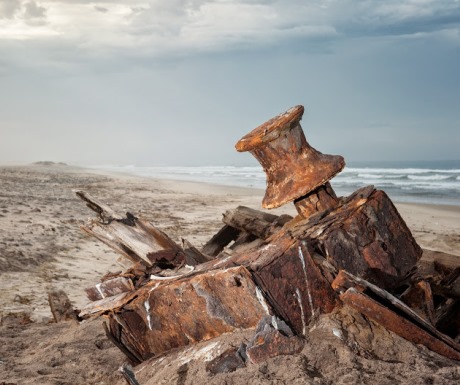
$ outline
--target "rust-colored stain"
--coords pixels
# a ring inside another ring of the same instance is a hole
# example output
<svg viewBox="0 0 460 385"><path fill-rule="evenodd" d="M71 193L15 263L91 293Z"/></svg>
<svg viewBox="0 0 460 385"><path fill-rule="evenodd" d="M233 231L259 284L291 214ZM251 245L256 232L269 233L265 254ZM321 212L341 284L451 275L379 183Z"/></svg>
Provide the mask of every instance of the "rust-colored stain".
<svg viewBox="0 0 460 385"><path fill-rule="evenodd" d="M265 257L262 261L256 259L251 266L257 281L267 294L276 311L284 318L299 335L306 335L309 324L313 317L332 311L338 303L337 297L326 278L321 273L312 258L306 242L298 242L280 256L275 253L269 258Z"/></svg>
<svg viewBox="0 0 460 385"><path fill-rule="evenodd" d="M310 146L305 137L300 123L304 110L304 106L296 106L264 123L242 138L236 145L237 151L250 151L263 167L267 177L267 188L262 204L263 208L275 208L309 194L313 191L327 182L343 169L345 165L343 157L336 155L325 155Z"/></svg>
<svg viewBox="0 0 460 385"><path fill-rule="evenodd" d="M406 319L362 293L359 292L352 287L344 293L340 295L340 299L346 304L360 312L371 319L402 337L416 344L421 344L438 353L452 359L460 361L460 352L445 343L427 331L422 329L412 322Z"/></svg>
<svg viewBox="0 0 460 385"><path fill-rule="evenodd" d="M268 332L259 334L250 346L248 346L247 353L249 360L254 363L261 363L272 357L275 357L281 355L286 355L299 353L302 349L305 342L300 338L296 336L288 337L284 335L274 328Z"/></svg>
<svg viewBox="0 0 460 385"><path fill-rule="evenodd" d="M123 344L143 358L153 355L157 355L174 348L207 340L235 330L255 327L263 316L268 315L269 307L253 282L250 274L243 266L228 269L213 271L169 283L165 281L152 282L137 291L137 297L124 305L119 311L115 310L115 317L111 318L110 329L115 330L112 323L117 322ZM137 344L142 341L141 345Z"/></svg>
<svg viewBox="0 0 460 385"><path fill-rule="evenodd" d="M407 226L386 194L380 190L375 190L365 197L355 196L322 220L322 222L313 233L319 234L316 238L330 263L338 269L344 269L353 274L371 281L385 288L395 287L413 268L422 255L422 251L416 242Z"/></svg>

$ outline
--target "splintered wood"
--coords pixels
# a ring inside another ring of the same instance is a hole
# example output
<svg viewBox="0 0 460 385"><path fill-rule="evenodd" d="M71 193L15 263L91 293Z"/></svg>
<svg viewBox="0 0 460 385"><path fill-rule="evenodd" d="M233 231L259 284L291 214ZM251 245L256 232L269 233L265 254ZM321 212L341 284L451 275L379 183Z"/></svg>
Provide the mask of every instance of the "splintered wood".
<svg viewBox="0 0 460 385"><path fill-rule="evenodd" d="M320 314L328 313L340 306L348 306L403 337L452 359L460 360L460 268L443 265L435 260L430 268L419 264L422 252L391 200L383 191L367 186L346 197L337 197L328 181L344 167L343 157L322 154L308 144L299 123L303 113L303 106L297 106L265 123L243 138L237 145L238 151L250 151L262 165L267 175L267 189L263 205L270 208L292 201L300 214L296 217L278 216L241 206L223 213L224 226L200 250L185 239L180 246L153 224L128 212L125 218L84 192L77 193L99 217L83 226L83 230L99 239L131 262L131 267L125 272L104 277L102 282L86 290L90 303L79 312L81 317L101 315L106 318L105 328L108 336L134 364L165 354L173 349L195 344L241 329L256 329L254 339L248 345L229 351L210 365L211 371L219 371L228 366L242 367L246 361L259 362L278 354L293 354L300 351L311 326Z"/></svg>

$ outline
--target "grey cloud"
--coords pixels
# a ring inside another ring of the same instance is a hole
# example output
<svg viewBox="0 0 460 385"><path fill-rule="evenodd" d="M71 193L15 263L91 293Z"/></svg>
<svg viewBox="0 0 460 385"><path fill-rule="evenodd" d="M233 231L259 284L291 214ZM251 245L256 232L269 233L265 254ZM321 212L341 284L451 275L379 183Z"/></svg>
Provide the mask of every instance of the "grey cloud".
<svg viewBox="0 0 460 385"><path fill-rule="evenodd" d="M21 4L19 0L2 0L0 3L0 19L10 19L14 17L17 12L21 9Z"/></svg>
<svg viewBox="0 0 460 385"><path fill-rule="evenodd" d="M382 35L407 35L421 33L429 33L451 28L460 28L460 2L444 1L440 2L436 1L417 2L407 1L399 1L371 2L361 1L356 3L355 7L351 4L347 4L353 11L353 15L343 18L337 18L337 27L340 32L346 35L357 36Z"/></svg>
<svg viewBox="0 0 460 385"><path fill-rule="evenodd" d="M273 48L293 39L302 42L302 46L328 45L330 50L338 39L367 36L399 36L436 32L447 28L460 30L460 1L372 0L206 0L174 0L162 1L104 0L96 2L92 0L47 0L64 10L67 3L89 5L99 12L105 13L113 6L124 6L128 12L118 24L109 20L101 26L103 33L94 33L94 28L87 29L84 18L72 32L72 39L80 39L87 48L99 52L105 49L128 55L131 50L140 55L164 56L189 55L198 52L215 52ZM24 18L28 24L37 25L45 23L46 9L38 2L30 1L23 5ZM19 0L1 0L0 15L12 15L20 5ZM64 41L68 38L65 27L59 26L59 34ZM92 26L95 20L87 20Z"/></svg>
<svg viewBox="0 0 460 385"><path fill-rule="evenodd" d="M148 8L140 10L136 8L130 16L130 24L122 31L129 35L156 38L175 38L167 42L169 47L173 47L210 50L233 49L281 43L287 39L299 38L308 43L313 43L319 39L335 41L340 34L341 38L368 36L400 36L413 34L437 32L449 28L460 29L460 1L436 1L388 0L384 2L375 0L327 0L323 1L287 0L283 1L267 0L212 1L206 0L172 0L167 2L150 2Z"/></svg>
<svg viewBox="0 0 460 385"><path fill-rule="evenodd" d="M288 23L293 23L297 25L310 25L314 24L331 26L345 37L351 36L356 37L374 35L384 36L391 35L403 35L419 33L428 33L450 28L460 28L460 1L438 1L388 0L384 1L372 0L337 0L315 1L286 0L281 3L269 1L260 3L268 4Z"/></svg>
<svg viewBox="0 0 460 385"><path fill-rule="evenodd" d="M108 18L102 22L100 35L94 27L94 20L88 20L92 28L86 28L84 16L68 35L66 26L58 25L59 45L77 48L78 52L71 50L67 59L69 63L79 62L81 56L93 62L102 58L118 57L118 63L125 59L139 62L151 58L176 59L195 55L244 52L248 51L293 50L315 54L320 53L331 54L337 46L352 37L424 35L450 28L454 31L460 31L460 1L441 1L388 0L384 2L373 0L226 0L215 1L207 0L176 0L160 1L106 0L95 2L91 0L47 0L46 4L83 4L89 18L98 16L92 9L105 13L113 6L124 6L125 16L118 16L124 19L119 23ZM46 10L40 2L30 1L23 8L27 24L40 25L46 22ZM450 33L448 37L453 41L460 42L460 34ZM18 0L0 0L1 4L18 4ZM41 37L30 39L30 45L36 47ZM48 51L46 58L54 60ZM448 36L440 34L440 39Z"/></svg>
<svg viewBox="0 0 460 385"><path fill-rule="evenodd" d="M43 7L38 5L35 1L31 1L25 4L25 11L24 16L27 18L41 18L45 17L46 12L46 8Z"/></svg>
<svg viewBox="0 0 460 385"><path fill-rule="evenodd" d="M99 12L103 13L107 13L108 11L108 9L104 7L100 6L94 6L94 9Z"/></svg>
<svg viewBox="0 0 460 385"><path fill-rule="evenodd" d="M134 13L140 13L146 10L148 8L140 7L131 7L131 11Z"/></svg>
<svg viewBox="0 0 460 385"><path fill-rule="evenodd" d="M24 4L24 14L23 16L26 22L31 25L42 25L45 23L46 13L46 8L37 4L35 1L30 1Z"/></svg>
<svg viewBox="0 0 460 385"><path fill-rule="evenodd" d="M54 3L75 4L83 4L85 5L97 3L98 4L105 4L109 5L111 4L128 3L132 1L130 0L104 0L100 1L94 0L46 0L46 3Z"/></svg>
<svg viewBox="0 0 460 385"><path fill-rule="evenodd" d="M129 25L123 32L133 35L140 35L147 36L151 35L158 36L178 36L182 27L186 22L187 13L192 11L206 1L200 0L196 1L176 0L170 0L167 2L150 2L148 7L131 7L132 13L128 17L129 21Z"/></svg>

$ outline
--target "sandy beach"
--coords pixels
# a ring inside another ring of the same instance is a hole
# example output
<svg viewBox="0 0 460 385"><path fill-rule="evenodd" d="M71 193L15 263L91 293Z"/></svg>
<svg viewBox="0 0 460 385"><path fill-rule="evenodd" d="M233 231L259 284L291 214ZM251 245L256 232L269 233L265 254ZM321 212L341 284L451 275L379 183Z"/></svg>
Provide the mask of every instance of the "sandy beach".
<svg viewBox="0 0 460 385"><path fill-rule="evenodd" d="M86 321L79 325L75 322L53 323L47 300L47 291L63 288L77 309L88 302L83 289L97 283L104 273L122 270L116 262L118 256L106 246L84 234L79 227L93 214L74 193L79 190L84 190L122 214L128 211L147 219L164 231L178 243L184 237L198 248L222 226L221 217L223 212L239 205L260 209L263 191L254 189L213 185L200 183L143 178L79 168L58 164L0 167L0 318L0 384L106 384L121 380L116 370L124 360L123 356L105 337L100 320ZM447 263L460 265L460 207L407 204L396 205L420 246L424 249L450 254L446 259ZM295 214L293 204L270 212Z"/></svg>

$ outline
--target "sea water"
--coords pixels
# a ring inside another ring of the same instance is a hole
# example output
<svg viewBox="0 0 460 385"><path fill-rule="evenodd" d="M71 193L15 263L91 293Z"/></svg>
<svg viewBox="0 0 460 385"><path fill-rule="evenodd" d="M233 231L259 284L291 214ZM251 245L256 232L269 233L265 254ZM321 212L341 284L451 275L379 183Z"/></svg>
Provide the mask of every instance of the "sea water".
<svg viewBox="0 0 460 385"><path fill-rule="evenodd" d="M408 162L349 162L343 171L330 181L338 196L346 196L362 186L372 185L383 190L396 202L406 202L430 204L460 205L460 161ZM145 177L203 182L215 184L248 187L265 189L266 183L266 178L261 166L127 166L115 166L94 166L100 169L122 172Z"/></svg>

